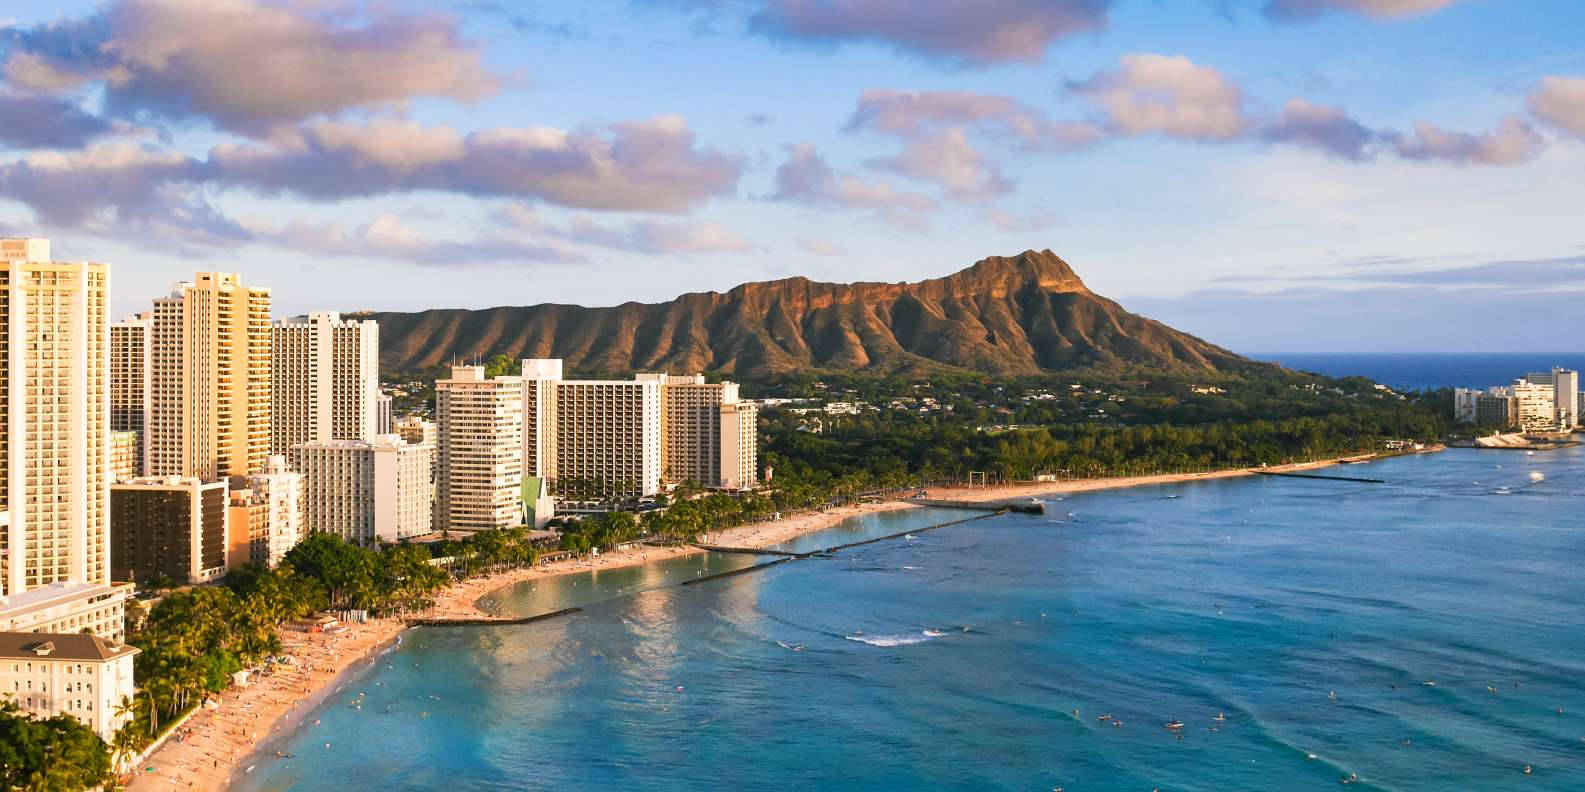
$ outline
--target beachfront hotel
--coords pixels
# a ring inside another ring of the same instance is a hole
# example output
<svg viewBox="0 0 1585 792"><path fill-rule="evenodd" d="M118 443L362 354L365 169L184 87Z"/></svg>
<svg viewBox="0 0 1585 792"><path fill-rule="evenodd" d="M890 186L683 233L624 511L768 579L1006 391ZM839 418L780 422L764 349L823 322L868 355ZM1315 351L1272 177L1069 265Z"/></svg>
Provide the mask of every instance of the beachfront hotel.
<svg viewBox="0 0 1585 792"><path fill-rule="evenodd" d="M78 633L0 633L0 700L11 700L25 713L41 720L66 714L88 725L107 744L132 715L119 709L121 701L135 696L133 658L141 651L134 647L106 640L98 636Z"/></svg>
<svg viewBox="0 0 1585 792"><path fill-rule="evenodd" d="M144 477L111 485L112 574L119 580L143 582L165 576L181 584L201 584L221 579L227 570L228 481L205 481L195 477Z"/></svg>
<svg viewBox="0 0 1585 792"><path fill-rule="evenodd" d="M654 496L665 485L691 481L706 488L747 489L757 485L757 405L739 398L739 385L729 382L709 383L699 374L680 376L661 373L640 373L631 380L564 380L562 359L526 359L522 361L523 415L522 463L524 475L554 481L557 496L565 500L595 501Z"/></svg>
<svg viewBox="0 0 1585 792"><path fill-rule="evenodd" d="M520 377L487 378L483 366L453 366L450 379L436 381L436 428L438 441L435 466L436 488L435 529L473 531L511 527L522 523L523 386Z"/></svg>
<svg viewBox="0 0 1585 792"><path fill-rule="evenodd" d="M648 497L660 492L661 451L659 382L639 380L575 380L558 382L555 431L557 496L571 500L599 500Z"/></svg>
<svg viewBox="0 0 1585 792"><path fill-rule="evenodd" d="M522 467L524 476L553 480L557 477L557 388L563 377L563 361L559 359L524 359L522 363L523 409L523 451Z"/></svg>
<svg viewBox="0 0 1585 792"><path fill-rule="evenodd" d="M136 461L131 475L144 476L146 453L147 398L150 386L153 328L152 312L144 312L116 322L110 325L110 429L114 432L133 432L136 436Z"/></svg>
<svg viewBox="0 0 1585 792"><path fill-rule="evenodd" d="M381 426L378 361L379 347L378 324L372 320L342 320L337 312L312 312L304 319L282 320L271 327L271 454L287 454L299 444L339 439L364 440L389 431Z"/></svg>
<svg viewBox="0 0 1585 792"><path fill-rule="evenodd" d="M77 632L84 630L118 641L122 638L124 603L129 586L111 586L109 504L110 463L108 318L109 266L101 263L52 261L48 239L0 239L0 431L0 631Z"/></svg>
<svg viewBox="0 0 1585 792"><path fill-rule="evenodd" d="M752 489L757 479L754 469L757 462L757 405L739 399L739 385L732 382L707 383L702 374L676 375L638 374L637 379L657 381L660 385L661 403L661 456L662 478L668 485L690 481L707 488L732 489Z"/></svg>
<svg viewBox="0 0 1585 792"><path fill-rule="evenodd" d="M1454 411L1457 422L1537 433L1571 432L1580 421L1580 407L1585 395L1580 393L1578 372L1554 367L1550 372L1533 372L1507 386L1494 387L1484 390L1458 388L1454 390Z"/></svg>
<svg viewBox="0 0 1585 792"><path fill-rule="evenodd" d="M231 570L248 563L262 564L272 568L278 565L287 552L305 536L305 476L289 468L286 456L273 455L268 458L264 471L244 477L233 477L230 482L227 528L227 569Z"/></svg>
<svg viewBox="0 0 1585 792"><path fill-rule="evenodd" d="M194 476L206 479L249 474L263 469L271 444L271 371L270 290L244 284L236 273L199 272L193 281L176 284L169 296L154 301L151 375L149 401L147 474L155 476Z"/></svg>
<svg viewBox="0 0 1585 792"><path fill-rule="evenodd" d="M367 440L326 440L298 445L294 453L306 482L304 501L307 528L311 531L334 534L354 544L371 545L377 541L388 543L428 533L433 523L433 496L434 446L426 441L410 443L394 433Z"/></svg>

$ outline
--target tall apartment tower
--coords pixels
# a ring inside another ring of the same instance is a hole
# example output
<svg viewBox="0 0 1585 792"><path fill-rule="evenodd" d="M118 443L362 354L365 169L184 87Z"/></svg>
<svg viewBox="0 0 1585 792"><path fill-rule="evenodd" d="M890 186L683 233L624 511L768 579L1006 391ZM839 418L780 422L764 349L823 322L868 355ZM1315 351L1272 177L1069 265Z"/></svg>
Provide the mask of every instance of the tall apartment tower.
<svg viewBox="0 0 1585 792"><path fill-rule="evenodd" d="M272 326L272 376L271 454L289 454L296 445L336 439L363 440L383 433L379 427L378 326L374 320L342 320L337 312L313 312L304 320L284 320Z"/></svg>
<svg viewBox="0 0 1585 792"><path fill-rule="evenodd" d="M375 408L374 434L379 435L392 434L396 433L393 411L393 399L390 395L383 393L378 393L375 402Z"/></svg>
<svg viewBox="0 0 1585 792"><path fill-rule="evenodd" d="M758 485L757 435L758 405L750 401L734 401L720 405L720 477L717 484L720 488L733 490L752 489Z"/></svg>
<svg viewBox="0 0 1585 792"><path fill-rule="evenodd" d="M143 476L146 464L147 446L147 416L151 374L152 312L143 312L114 323L110 327L110 429L115 432L136 432L134 475Z"/></svg>
<svg viewBox="0 0 1585 792"><path fill-rule="evenodd" d="M1581 422L1580 409L1579 375L1577 371L1554 367L1550 372L1528 373L1524 380L1532 384L1550 386L1553 391L1553 399L1556 422L1558 431L1568 431Z"/></svg>
<svg viewBox="0 0 1585 792"><path fill-rule="evenodd" d="M514 526L521 523L521 502L523 426L523 387L520 377L486 378L483 366L453 366L450 379L436 381L437 458L436 463L437 493L434 529L473 531Z"/></svg>
<svg viewBox="0 0 1585 792"><path fill-rule="evenodd" d="M652 380L562 380L557 386L555 456L556 496L568 500L603 500L653 496L659 492L661 475L661 409L660 382Z"/></svg>
<svg viewBox="0 0 1585 792"><path fill-rule="evenodd" d="M199 272L192 282L177 283L168 297L155 300L153 315L152 365L149 404L147 474L155 476L196 476L206 480L253 473L263 469L271 444L271 370L270 291L266 288L247 286L233 273Z"/></svg>
<svg viewBox="0 0 1585 792"><path fill-rule="evenodd" d="M562 378L564 362L560 359L524 359L522 363L523 405L523 476L554 480L556 476L557 436L557 390Z"/></svg>
<svg viewBox="0 0 1585 792"><path fill-rule="evenodd" d="M1511 394L1517 400L1518 424L1523 431L1537 433L1549 433L1557 430L1558 424L1554 389L1552 385L1532 382L1526 379L1518 379L1505 389L1507 394Z"/></svg>
<svg viewBox="0 0 1585 792"><path fill-rule="evenodd" d="M757 461L756 405L739 400L739 385L731 382L707 383L702 375L638 374L638 380L653 380L660 384L662 429L661 448L663 481L674 484L689 481L708 488L742 489L754 487L756 477L754 471Z"/></svg>
<svg viewBox="0 0 1585 792"><path fill-rule="evenodd" d="M110 453L109 266L99 263L52 261L47 239L0 239L0 631L77 632L84 630L120 641L126 589L110 585L109 467Z"/></svg>

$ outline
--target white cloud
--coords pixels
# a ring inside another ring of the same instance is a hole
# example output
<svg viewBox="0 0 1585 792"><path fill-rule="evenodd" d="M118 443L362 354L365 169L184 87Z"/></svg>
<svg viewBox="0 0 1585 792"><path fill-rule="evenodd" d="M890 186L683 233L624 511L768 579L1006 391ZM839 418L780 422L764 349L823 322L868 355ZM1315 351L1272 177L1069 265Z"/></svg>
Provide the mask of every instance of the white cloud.
<svg viewBox="0 0 1585 792"><path fill-rule="evenodd" d="M1186 139L1226 141L1240 138L1251 125L1243 110L1244 97L1238 86L1214 69L1196 64L1186 57L1145 53L1124 55L1118 70L1099 73L1086 80L1069 84L1069 90L1094 102L1107 118L1108 126L1117 134L1129 136L1157 133Z"/></svg>
<svg viewBox="0 0 1585 792"><path fill-rule="evenodd" d="M1529 96L1527 101L1530 112L1540 119L1562 130L1585 140L1585 78L1546 76L1540 82L1536 90Z"/></svg>

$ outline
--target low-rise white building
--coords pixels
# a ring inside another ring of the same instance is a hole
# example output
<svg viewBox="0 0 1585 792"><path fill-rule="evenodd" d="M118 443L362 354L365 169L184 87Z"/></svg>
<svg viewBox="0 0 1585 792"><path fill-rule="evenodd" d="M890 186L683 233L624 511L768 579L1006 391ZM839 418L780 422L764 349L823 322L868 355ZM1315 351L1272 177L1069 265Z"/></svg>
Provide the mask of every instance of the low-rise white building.
<svg viewBox="0 0 1585 792"><path fill-rule="evenodd" d="M101 739L110 742L116 731L132 716L117 714L121 701L135 696L133 658L140 650L134 647L88 634L0 632L0 699L10 699L24 712L40 719L68 714L89 726Z"/></svg>
<svg viewBox="0 0 1585 792"><path fill-rule="evenodd" d="M304 508L308 530L335 534L353 543L393 542L430 532L432 524L433 494L432 476L434 447L427 443L408 443L398 435L382 435L370 440L333 440L302 444L295 449L299 469L305 477Z"/></svg>
<svg viewBox="0 0 1585 792"><path fill-rule="evenodd" d="M132 583L114 583L108 584L58 581L17 594L0 595L0 632L57 633L79 633L86 629L93 634L118 643L125 638L125 602L134 589Z"/></svg>
<svg viewBox="0 0 1585 792"><path fill-rule="evenodd" d="M228 514L228 542L227 567L232 570L245 563L257 563L272 567L278 565L286 553L306 535L304 508L305 476L289 468L286 456L272 455L267 461L264 472L244 477L234 477L231 482L230 503Z"/></svg>

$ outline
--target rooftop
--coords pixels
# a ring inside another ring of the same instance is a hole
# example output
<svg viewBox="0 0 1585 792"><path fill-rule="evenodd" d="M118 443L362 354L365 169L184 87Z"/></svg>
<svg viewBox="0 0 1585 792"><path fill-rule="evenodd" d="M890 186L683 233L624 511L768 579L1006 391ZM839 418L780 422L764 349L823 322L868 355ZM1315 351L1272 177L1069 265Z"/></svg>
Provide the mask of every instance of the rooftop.
<svg viewBox="0 0 1585 792"><path fill-rule="evenodd" d="M115 587L102 584L60 581L26 591L21 593L0 597L0 617L12 617L76 600L115 593Z"/></svg>
<svg viewBox="0 0 1585 792"><path fill-rule="evenodd" d="M137 653L137 648L123 644L115 644L97 636L85 634L61 634L0 632L0 659L35 659L43 657L60 660L104 661Z"/></svg>

